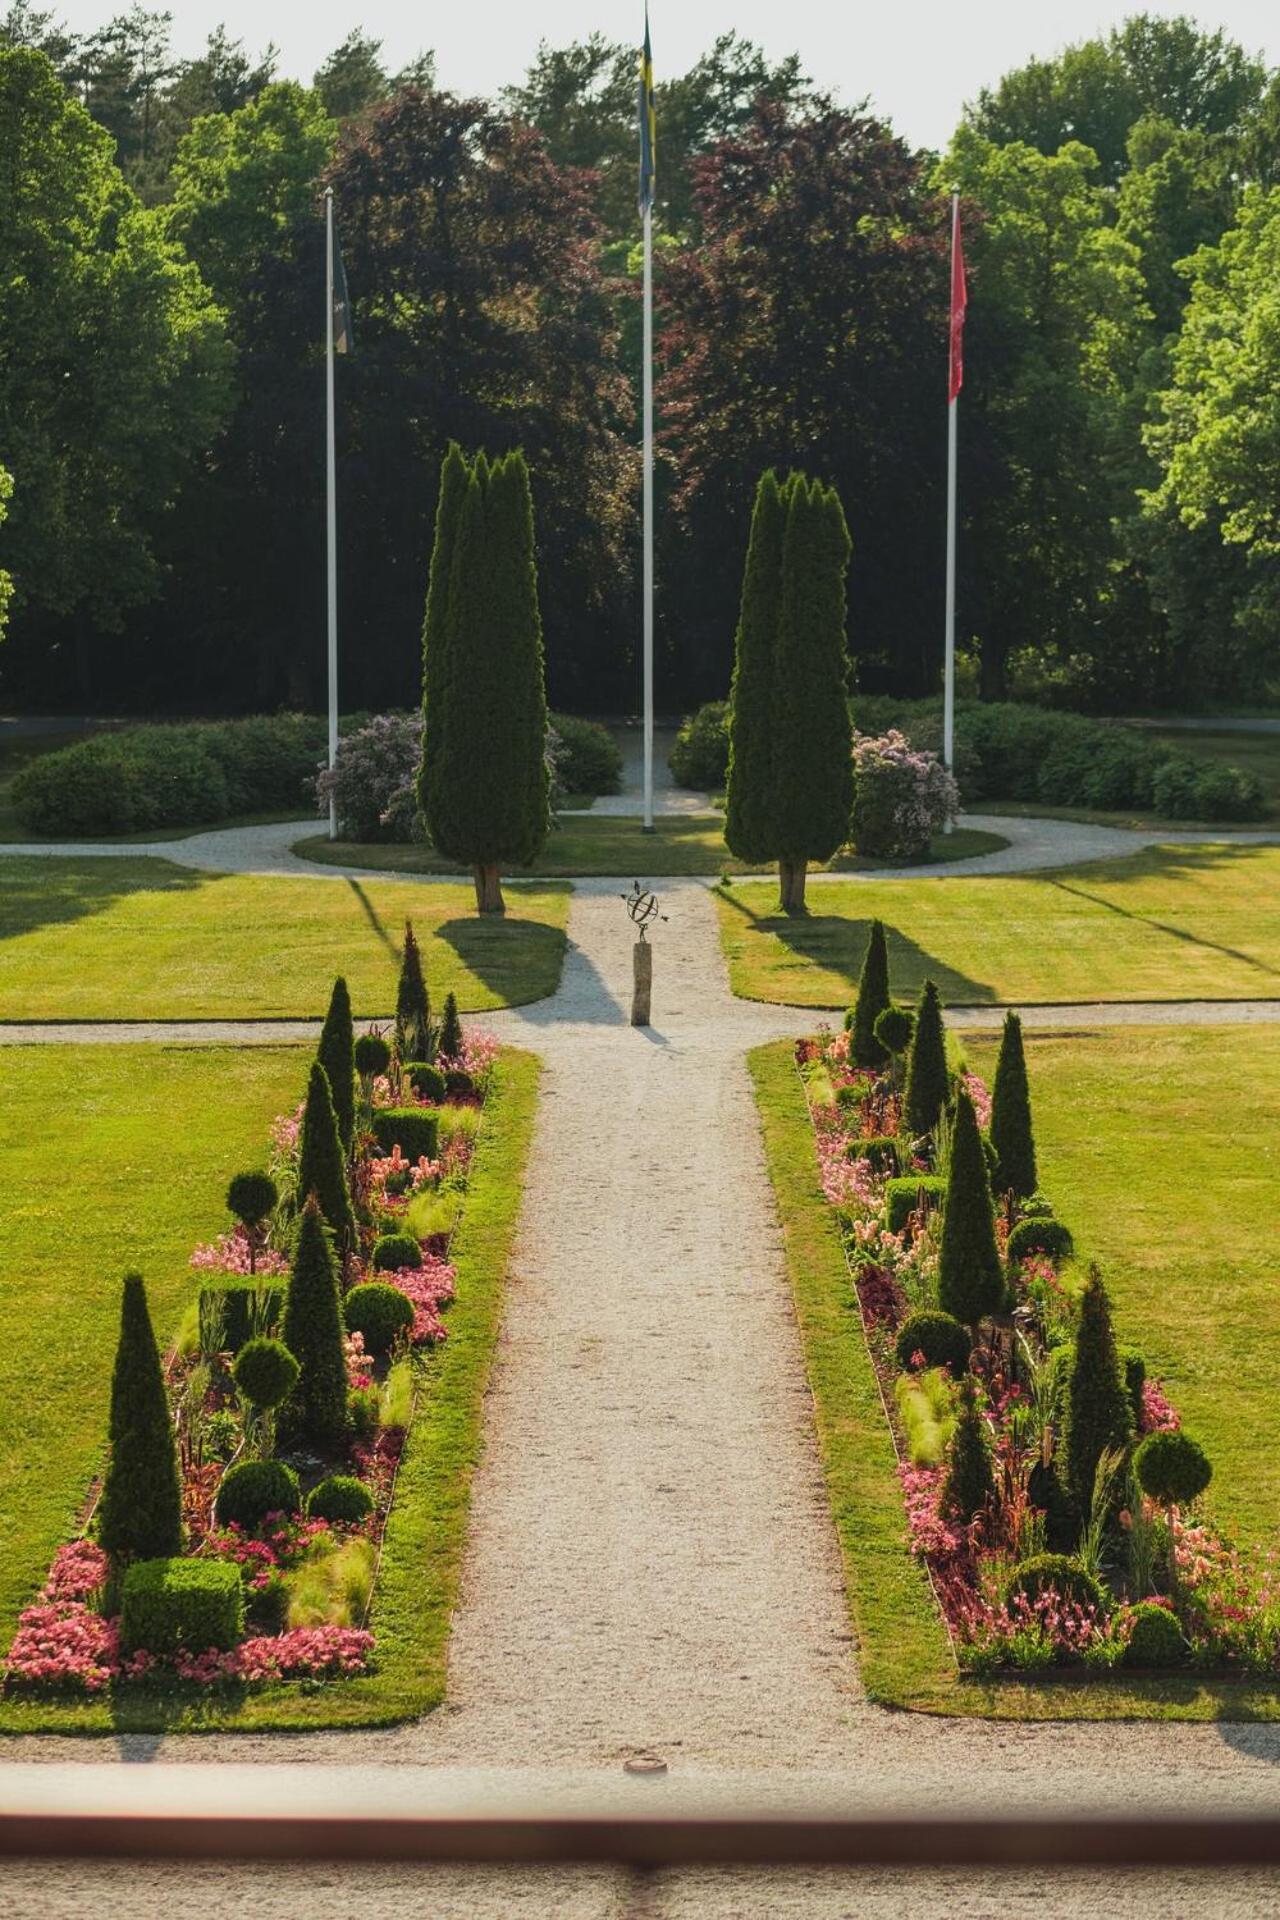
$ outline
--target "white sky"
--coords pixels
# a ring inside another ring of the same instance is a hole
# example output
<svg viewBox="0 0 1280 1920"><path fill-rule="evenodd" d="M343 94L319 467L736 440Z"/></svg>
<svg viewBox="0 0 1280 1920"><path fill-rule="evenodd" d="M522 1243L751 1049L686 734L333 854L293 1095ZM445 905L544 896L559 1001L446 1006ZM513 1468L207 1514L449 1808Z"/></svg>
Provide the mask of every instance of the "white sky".
<svg viewBox="0 0 1280 1920"><path fill-rule="evenodd" d="M1129 5L1093 0L904 0L867 6L843 0L652 0L650 17L657 77L683 70L729 27L761 44L775 59L795 50L819 83L846 101L870 94L876 107L913 143L945 145L966 99L1033 54L1044 56L1140 10L1173 15L1186 10L1280 65L1280 9L1275 0L1216 0L1202 11L1188 0L1131 0ZM385 60L393 70L424 48L435 48L441 83L455 91L490 94L520 77L541 38L559 44L597 30L616 40L640 39L644 0L468 0L439 9L375 0L362 14L356 0L169 0L178 54L197 53L210 27L221 21L254 52L271 39L280 47L280 73L307 80L323 58L357 24L383 42ZM127 6L123 0L44 0L72 31L85 32ZM145 0L158 10L166 0Z"/></svg>

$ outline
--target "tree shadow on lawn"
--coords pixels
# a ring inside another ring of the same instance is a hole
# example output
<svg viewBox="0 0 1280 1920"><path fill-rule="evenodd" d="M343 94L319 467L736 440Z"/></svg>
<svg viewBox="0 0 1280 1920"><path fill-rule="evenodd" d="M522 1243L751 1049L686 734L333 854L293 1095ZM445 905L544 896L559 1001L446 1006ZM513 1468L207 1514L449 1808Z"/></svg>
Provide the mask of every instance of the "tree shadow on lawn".
<svg viewBox="0 0 1280 1920"><path fill-rule="evenodd" d="M1260 898L1265 898L1272 877L1275 849L1262 845L1216 845L1170 845L1150 849L1138 857L1145 875L1157 880L1203 875L1223 866L1255 864L1263 870L1256 875ZM1280 977L1280 969L1253 955L1155 917L1154 913L1128 908L1079 884L1079 874L1064 878L1048 873L1042 876L1055 888L1114 914L1149 927L1176 940L1220 954L1269 977ZM1093 871L1125 879L1125 866L1134 864L1110 862Z"/></svg>
<svg viewBox="0 0 1280 1920"><path fill-rule="evenodd" d="M451 945L461 962L502 1005L521 1005L553 995L559 985L567 941L565 930L539 921L511 916L478 916L451 919L432 929L433 936Z"/></svg>
<svg viewBox="0 0 1280 1920"><path fill-rule="evenodd" d="M870 935L872 918L813 914L793 918L779 913L757 914L734 889L723 888L718 895L750 921L754 932L774 936L802 960L844 979L850 1000L854 995ZM945 1005L995 1004L1000 997L992 985L975 980L931 954L886 919L890 975L896 997L917 993L925 978L935 981Z"/></svg>
<svg viewBox="0 0 1280 1920"><path fill-rule="evenodd" d="M140 892L189 893L205 885L211 876L155 858L20 856L0 857L0 940L35 932L46 926L68 925L109 909L122 897Z"/></svg>

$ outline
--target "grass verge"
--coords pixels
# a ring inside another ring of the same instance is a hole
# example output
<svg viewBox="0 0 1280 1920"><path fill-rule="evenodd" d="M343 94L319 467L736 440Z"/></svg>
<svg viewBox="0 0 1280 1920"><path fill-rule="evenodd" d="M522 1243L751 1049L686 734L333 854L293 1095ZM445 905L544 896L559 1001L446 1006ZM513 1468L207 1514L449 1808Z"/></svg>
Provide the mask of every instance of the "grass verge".
<svg viewBox="0 0 1280 1920"><path fill-rule="evenodd" d="M882 1705L946 1715L1021 1720L1280 1720L1280 1695L1258 1684L1209 1682L1192 1675L1170 1679L1006 1683L960 1679L925 1575L908 1551L894 1451L863 1337L836 1223L819 1187L811 1124L789 1041L758 1048L749 1059L816 1419L818 1443L843 1565L847 1598L863 1681L871 1698ZM1068 1219L1079 1193L1062 1178L1081 1133L1081 1111L1068 1088L1044 1132L1044 1179ZM1126 1271L1106 1265L1121 1330L1141 1327L1142 1301L1130 1295ZM1200 1329L1193 1321L1177 1335L1184 1364L1193 1357ZM1114 1189L1089 1222L1080 1221L1080 1238L1117 1206ZM1037 1119L1045 1127L1045 1074L1032 1079ZM1133 1194L1133 1159L1117 1164L1114 1180ZM1095 1103L1086 1108L1091 1128L1101 1110L1103 1093L1095 1090ZM1098 1233L1088 1246L1107 1262L1107 1241ZM1162 1348L1144 1337L1143 1343L1157 1365ZM1075 1118L1069 1141L1063 1126L1068 1113ZM1259 1369L1259 1382L1275 1378ZM1170 1384L1181 1390L1171 1367Z"/></svg>
<svg viewBox="0 0 1280 1920"><path fill-rule="evenodd" d="M448 1640L466 1536L472 1475L481 1450L484 1396L500 1321L505 1278L519 1209L537 1099L540 1063L526 1052L503 1049L474 1159L463 1218L452 1250L459 1274L457 1297L448 1314L449 1339L431 1360L402 1463L386 1531L371 1620L377 1639L377 1670L369 1676L314 1685L288 1683L215 1693L176 1684L160 1692L132 1686L111 1699L61 1705L10 1698L0 1701L0 1733L108 1733L165 1731L298 1730L390 1724L429 1711L444 1697ZM84 1480L66 1496L74 1507Z"/></svg>

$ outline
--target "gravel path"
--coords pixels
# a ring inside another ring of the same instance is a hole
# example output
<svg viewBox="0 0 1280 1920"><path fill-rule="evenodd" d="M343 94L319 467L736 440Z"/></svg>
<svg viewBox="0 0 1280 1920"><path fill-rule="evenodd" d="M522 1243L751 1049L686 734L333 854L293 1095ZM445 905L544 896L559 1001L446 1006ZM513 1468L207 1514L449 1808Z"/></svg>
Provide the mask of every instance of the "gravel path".
<svg viewBox="0 0 1280 1920"><path fill-rule="evenodd" d="M669 890L670 923L656 931L655 1027L640 1032L627 1025L630 933L611 882L585 882L574 891L566 972L555 998L498 1017L503 1034L538 1049L546 1070L451 1652L449 1705L423 1722L391 1731L301 1737L11 1741L0 1757L14 1761L277 1762L388 1768L387 1792L488 1794L518 1784L556 1796L582 1790L676 1808L690 1791L845 1804L886 1797L922 1807L972 1796L988 1807L1089 1802L1280 1807L1280 1727L1014 1726L933 1720L875 1709L860 1692L806 1385L743 1055L753 1043L797 1030L796 1012L735 1001L729 993L708 890L692 882ZM1280 1905L1280 1878L1073 1877L1048 1889L1033 1876L671 1874L645 1881L604 1873L410 1873L394 1870L84 1867L5 1868L0 1895L7 1916L95 1916L113 1899L148 1920L180 1899L214 1915L456 1915L471 1920L522 1913L644 1920L709 1916L900 1914L927 1903L947 1915L1054 1914L1257 1914ZM666 1780L633 1780L621 1773L626 1757L652 1749L670 1765Z"/></svg>

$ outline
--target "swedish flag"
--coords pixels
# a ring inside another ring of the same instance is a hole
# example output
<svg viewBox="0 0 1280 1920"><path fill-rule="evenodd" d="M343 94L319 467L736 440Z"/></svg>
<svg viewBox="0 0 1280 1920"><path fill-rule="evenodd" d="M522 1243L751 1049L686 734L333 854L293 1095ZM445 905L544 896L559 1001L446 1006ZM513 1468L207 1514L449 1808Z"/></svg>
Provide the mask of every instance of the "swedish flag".
<svg viewBox="0 0 1280 1920"><path fill-rule="evenodd" d="M649 23L646 7L644 41L640 62L638 109L640 152L639 179L639 204L642 214L653 207L656 166L656 122Z"/></svg>

